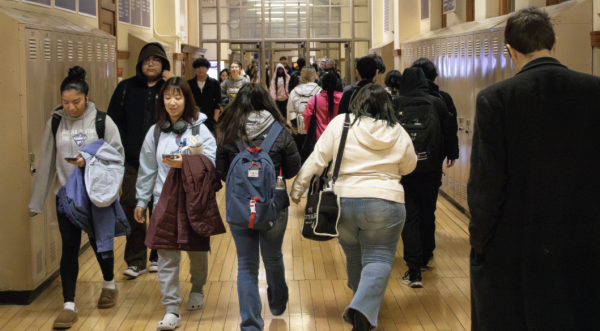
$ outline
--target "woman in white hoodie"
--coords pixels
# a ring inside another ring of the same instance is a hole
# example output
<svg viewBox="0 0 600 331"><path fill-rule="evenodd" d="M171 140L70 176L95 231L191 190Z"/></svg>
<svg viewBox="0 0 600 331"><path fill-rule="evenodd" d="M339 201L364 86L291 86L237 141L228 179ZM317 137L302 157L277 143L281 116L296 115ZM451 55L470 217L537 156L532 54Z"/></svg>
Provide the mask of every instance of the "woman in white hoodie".
<svg viewBox="0 0 600 331"><path fill-rule="evenodd" d="M203 147L203 154L209 158L214 164L216 152L216 142L209 130L203 123L207 118L196 106L190 87L182 77L173 77L166 82L159 93L156 112L157 123L150 128L143 143L140 155L140 166L136 186L136 196L138 203L135 212L135 219L142 224L145 220L144 216L149 200L154 196L154 209L158 204L162 189L171 167L182 168L183 161L180 148L184 141L192 136L193 128L199 126L199 134ZM162 296L162 303L166 308L166 313L162 321L158 322L157 326L158 330L172 330L180 326L179 306L182 301L179 295L179 273L181 257L181 250L158 249L158 278ZM206 251L188 251L192 287L186 307L187 310L197 310L203 308L203 287L206 283L208 267L208 257ZM155 143L155 126L160 126L159 142ZM175 158L163 157L166 155L174 156Z"/></svg>
<svg viewBox="0 0 600 331"><path fill-rule="evenodd" d="M395 117L393 107L383 87L370 83L359 91L351 106L350 125L339 174L334 189L340 200L341 214L338 225L339 236L338 240L344 250L347 260L348 285L355 295L343 315L344 320L354 326L353 330L370 330L376 326L378 313L390 275L398 242L403 228L405 216L403 187L400 183L401 177L412 172L416 168L417 158L411 139ZM297 203L308 186L313 175L322 173L331 161L335 163L342 133L345 115L339 115L330 122L318 141L313 152L307 160L297 176L292 188L292 200Z"/></svg>

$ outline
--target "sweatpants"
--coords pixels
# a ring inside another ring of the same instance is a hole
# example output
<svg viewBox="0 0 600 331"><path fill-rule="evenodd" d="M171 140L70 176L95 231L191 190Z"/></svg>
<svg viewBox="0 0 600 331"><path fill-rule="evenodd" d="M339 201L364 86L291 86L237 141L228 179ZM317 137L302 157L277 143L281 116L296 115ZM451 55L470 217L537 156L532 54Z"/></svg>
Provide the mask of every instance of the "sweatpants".
<svg viewBox="0 0 600 331"><path fill-rule="evenodd" d="M162 299L161 303L166 307L166 313L179 314L179 306L182 301L179 295L179 277L181 257L181 251L177 250L170 250L158 249L158 278L161 291ZM187 251L190 261L190 271L191 277L190 281L192 284L191 292L199 293L203 293L203 286L206 284L208 271L208 252L203 252Z"/></svg>
<svg viewBox="0 0 600 331"><path fill-rule="evenodd" d="M62 252L60 264L60 273L63 292L64 302L74 302L79 268L79 262L78 258L81 244L82 230L73 225L66 215L59 212L57 207L57 214L58 224L62 242ZM96 243L94 238L90 238L89 242L95 254L105 281L110 281L114 279L114 257L108 258L103 258L97 251ZM58 196L56 202L58 207Z"/></svg>

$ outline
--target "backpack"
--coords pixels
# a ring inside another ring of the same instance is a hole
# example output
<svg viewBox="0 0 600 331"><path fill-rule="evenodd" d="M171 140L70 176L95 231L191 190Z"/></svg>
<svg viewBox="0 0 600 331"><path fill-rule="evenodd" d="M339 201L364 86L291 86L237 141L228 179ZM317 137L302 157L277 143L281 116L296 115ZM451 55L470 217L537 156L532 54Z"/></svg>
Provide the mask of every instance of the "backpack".
<svg viewBox="0 0 600 331"><path fill-rule="evenodd" d="M97 114L96 112L95 128L98 138L99 139L103 139L105 134L105 130L107 113L100 111L96 108ZM58 131L58 128L62 119L61 115L54 114L52 118L51 126L54 139L56 140L56 135Z"/></svg>
<svg viewBox="0 0 600 331"><path fill-rule="evenodd" d="M418 97L412 98L400 97L398 101L400 105L398 116L400 123L412 139L413 145L418 157L417 167L413 173L417 173L439 171L440 163L444 160L443 141L441 131L441 125L432 99L428 97Z"/></svg>
<svg viewBox="0 0 600 331"><path fill-rule="evenodd" d="M270 230L275 224L278 210L286 207L276 204L276 201L285 201L278 198L276 194L287 195L286 190L275 190L277 173L275 167L268 153L279 135L283 128L277 120L272 126L260 147L248 147L239 139L236 144L240 152L233 160L229 169L226 180L226 219L229 224L239 228L262 230Z"/></svg>
<svg viewBox="0 0 600 331"><path fill-rule="evenodd" d="M299 98L295 103L293 112L295 112L296 116L297 130L298 134L307 134L307 131L305 129L305 123L303 115L304 109L306 108L307 104L312 96L314 96L322 90L320 86L316 86L309 94L298 94ZM315 113L316 111L316 103L315 105Z"/></svg>

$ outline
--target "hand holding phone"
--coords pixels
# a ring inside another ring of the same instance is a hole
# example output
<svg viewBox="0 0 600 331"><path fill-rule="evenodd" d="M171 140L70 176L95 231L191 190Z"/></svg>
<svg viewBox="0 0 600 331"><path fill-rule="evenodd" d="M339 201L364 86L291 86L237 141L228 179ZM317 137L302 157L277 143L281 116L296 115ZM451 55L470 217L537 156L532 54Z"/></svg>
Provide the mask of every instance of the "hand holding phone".
<svg viewBox="0 0 600 331"><path fill-rule="evenodd" d="M163 154L162 157L164 160L165 158L172 159L176 159L176 155L172 154Z"/></svg>
<svg viewBox="0 0 600 331"><path fill-rule="evenodd" d="M65 160L68 161L76 161L80 158L78 157L65 157Z"/></svg>

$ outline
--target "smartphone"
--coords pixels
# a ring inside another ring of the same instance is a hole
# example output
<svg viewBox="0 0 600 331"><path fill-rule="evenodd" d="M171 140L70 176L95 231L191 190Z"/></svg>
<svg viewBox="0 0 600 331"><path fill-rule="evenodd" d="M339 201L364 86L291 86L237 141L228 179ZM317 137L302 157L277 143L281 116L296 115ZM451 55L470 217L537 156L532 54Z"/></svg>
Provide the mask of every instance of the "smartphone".
<svg viewBox="0 0 600 331"><path fill-rule="evenodd" d="M163 154L162 157L165 158L176 159L176 156L172 154Z"/></svg>
<svg viewBox="0 0 600 331"><path fill-rule="evenodd" d="M76 157L65 157L65 160L68 161L76 161L80 158Z"/></svg>

